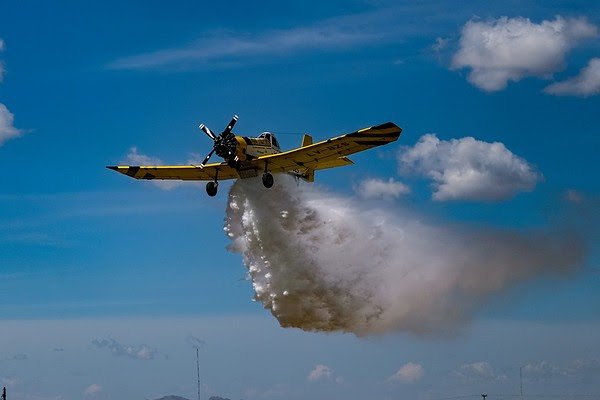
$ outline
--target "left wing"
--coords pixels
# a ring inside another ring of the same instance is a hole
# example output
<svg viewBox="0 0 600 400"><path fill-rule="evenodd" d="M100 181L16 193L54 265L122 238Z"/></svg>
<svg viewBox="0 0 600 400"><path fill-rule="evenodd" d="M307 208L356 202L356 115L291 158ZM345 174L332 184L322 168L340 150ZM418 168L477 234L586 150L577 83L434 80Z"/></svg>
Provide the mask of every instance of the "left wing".
<svg viewBox="0 0 600 400"><path fill-rule="evenodd" d="M107 168L114 170L136 179L142 179L177 180L204 180L208 181L232 179L239 178L239 175L236 169L230 167L225 163L208 164L203 167L191 165L183 166L108 166Z"/></svg>

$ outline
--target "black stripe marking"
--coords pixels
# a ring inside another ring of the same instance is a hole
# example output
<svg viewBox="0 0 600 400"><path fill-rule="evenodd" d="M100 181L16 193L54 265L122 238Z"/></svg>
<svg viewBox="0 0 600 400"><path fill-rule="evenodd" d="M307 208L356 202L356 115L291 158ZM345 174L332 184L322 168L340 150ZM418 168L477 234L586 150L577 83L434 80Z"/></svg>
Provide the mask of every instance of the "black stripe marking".
<svg viewBox="0 0 600 400"><path fill-rule="evenodd" d="M359 132L355 132L347 135L349 137L371 137L375 138L392 137L399 137L400 133L399 132L387 133L369 133Z"/></svg>
<svg viewBox="0 0 600 400"><path fill-rule="evenodd" d="M134 167L129 167L126 173L126 175L131 176L129 177L134 177L140 169L140 167L138 166L132 166Z"/></svg>
<svg viewBox="0 0 600 400"><path fill-rule="evenodd" d="M368 146L377 146L389 143L390 142L384 141L355 141L354 143L361 145Z"/></svg>

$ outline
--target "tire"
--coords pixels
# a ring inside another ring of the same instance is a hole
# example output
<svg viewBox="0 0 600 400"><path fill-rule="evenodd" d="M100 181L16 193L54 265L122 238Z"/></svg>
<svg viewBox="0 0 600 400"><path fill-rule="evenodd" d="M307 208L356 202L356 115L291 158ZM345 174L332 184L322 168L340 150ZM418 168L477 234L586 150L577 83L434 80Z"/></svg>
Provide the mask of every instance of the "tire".
<svg viewBox="0 0 600 400"><path fill-rule="evenodd" d="M272 187L274 183L274 179L272 174L267 172L263 174L262 179L263 184L266 188L270 188Z"/></svg>
<svg viewBox="0 0 600 400"><path fill-rule="evenodd" d="M218 188L218 183L213 181L209 181L206 186L206 190L207 194L211 197L213 197L217 194Z"/></svg>

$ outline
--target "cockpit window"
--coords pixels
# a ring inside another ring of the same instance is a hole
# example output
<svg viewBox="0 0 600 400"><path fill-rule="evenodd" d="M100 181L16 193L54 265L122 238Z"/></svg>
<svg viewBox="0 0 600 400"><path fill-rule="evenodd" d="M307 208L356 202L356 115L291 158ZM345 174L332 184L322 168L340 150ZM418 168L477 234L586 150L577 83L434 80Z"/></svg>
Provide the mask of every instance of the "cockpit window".
<svg viewBox="0 0 600 400"><path fill-rule="evenodd" d="M274 147L280 148L279 144L275 136L273 134L271 137L271 142Z"/></svg>
<svg viewBox="0 0 600 400"><path fill-rule="evenodd" d="M275 147L280 148L280 146L277 140L273 134L269 132L264 132L259 135L259 138L263 138L269 140L270 143Z"/></svg>

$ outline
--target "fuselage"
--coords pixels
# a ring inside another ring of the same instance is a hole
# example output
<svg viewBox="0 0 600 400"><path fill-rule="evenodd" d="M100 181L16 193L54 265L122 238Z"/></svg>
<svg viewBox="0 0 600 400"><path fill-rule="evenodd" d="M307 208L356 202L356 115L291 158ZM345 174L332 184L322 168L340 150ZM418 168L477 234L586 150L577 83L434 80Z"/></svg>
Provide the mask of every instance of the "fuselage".
<svg viewBox="0 0 600 400"><path fill-rule="evenodd" d="M273 133L265 132L255 138L239 136L235 136L235 149L234 153L236 160L234 161L244 161L251 160L258 157L266 155L279 153L281 152L279 144Z"/></svg>

